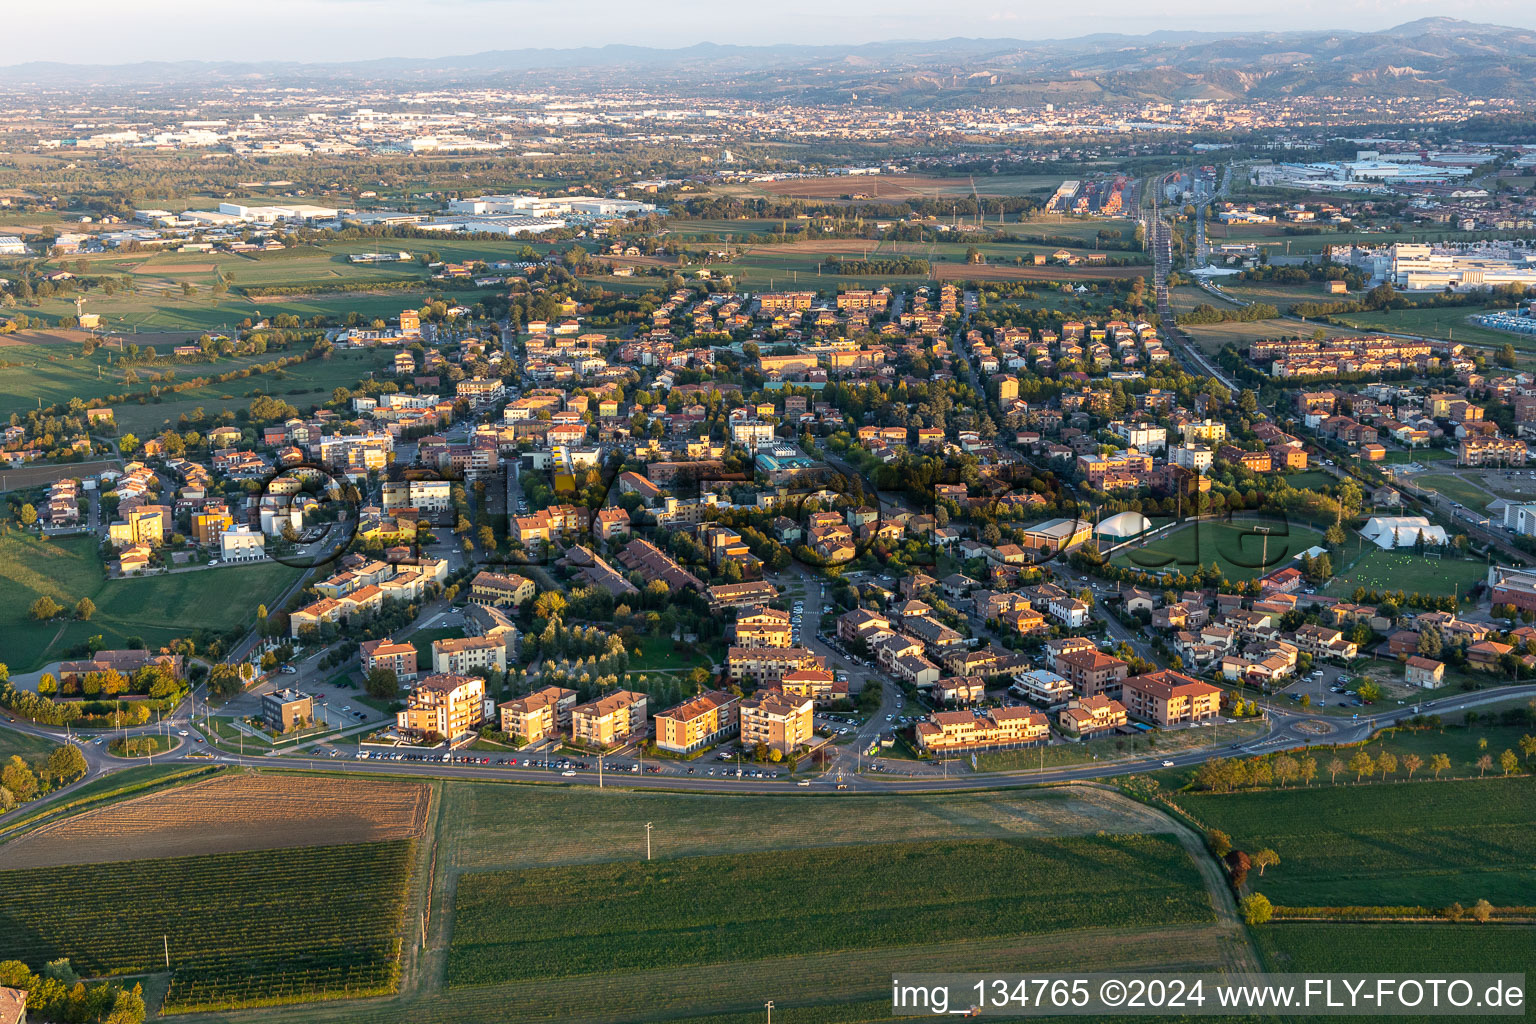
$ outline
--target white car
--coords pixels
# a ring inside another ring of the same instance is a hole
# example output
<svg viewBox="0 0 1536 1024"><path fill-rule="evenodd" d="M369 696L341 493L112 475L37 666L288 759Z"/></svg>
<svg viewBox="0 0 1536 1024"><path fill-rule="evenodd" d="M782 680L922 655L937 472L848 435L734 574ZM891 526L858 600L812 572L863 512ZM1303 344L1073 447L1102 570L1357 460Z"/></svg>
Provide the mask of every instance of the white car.
<svg viewBox="0 0 1536 1024"><path fill-rule="evenodd" d="M1174 762L1171 760L1163 760L1160 765L1165 768L1169 768L1174 767Z"/></svg>
<svg viewBox="0 0 1536 1024"><path fill-rule="evenodd" d="M562 777L574 777L577 773L572 770L566 770L561 773Z"/></svg>

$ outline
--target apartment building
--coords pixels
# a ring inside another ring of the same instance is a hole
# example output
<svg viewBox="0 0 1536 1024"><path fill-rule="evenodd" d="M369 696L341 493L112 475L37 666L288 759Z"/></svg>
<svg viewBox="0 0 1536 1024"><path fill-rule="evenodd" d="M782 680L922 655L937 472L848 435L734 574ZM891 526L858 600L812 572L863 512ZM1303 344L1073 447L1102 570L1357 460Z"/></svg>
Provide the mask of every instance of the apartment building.
<svg viewBox="0 0 1536 1024"><path fill-rule="evenodd" d="M471 582L471 602L494 607L518 607L534 597L536 589L532 580L513 574L505 574L483 571L477 574Z"/></svg>
<svg viewBox="0 0 1536 1024"><path fill-rule="evenodd" d="M1500 437L1468 437L1461 440L1458 447L1457 464L1461 466L1524 466L1527 458L1526 443L1515 439Z"/></svg>
<svg viewBox="0 0 1536 1024"><path fill-rule="evenodd" d="M393 670L399 683L411 683L415 681L419 671L417 650L413 644L396 642L388 639L361 642L359 646L363 671L367 673L379 668Z"/></svg>
<svg viewBox="0 0 1536 1024"><path fill-rule="evenodd" d="M309 695L293 689L280 689L263 695L261 701L261 718L269 726L283 733L310 725L314 722L313 702Z"/></svg>
<svg viewBox="0 0 1536 1024"><path fill-rule="evenodd" d="M484 720L484 681L478 677L450 674L435 674L423 678L408 696L405 709L397 713L397 730L419 736L436 735L450 740L477 729Z"/></svg>
<svg viewBox="0 0 1536 1024"><path fill-rule="evenodd" d="M770 689L756 694L740 704L740 724L741 742L744 748L755 748L759 743L786 756L812 741L814 702L808 697L795 697L777 689Z"/></svg>
<svg viewBox="0 0 1536 1024"><path fill-rule="evenodd" d="M1130 714L1163 728L1206 720L1218 716L1221 690L1217 686L1165 669L1151 673L1127 678L1122 685L1122 702Z"/></svg>
<svg viewBox="0 0 1536 1024"><path fill-rule="evenodd" d="M646 694L629 691L620 691L592 702L571 709L571 736L575 741L598 747L608 747L634 739L643 739L646 733L647 699Z"/></svg>
<svg viewBox="0 0 1536 1024"><path fill-rule="evenodd" d="M807 669L784 675L779 681L779 687L788 695L798 697L809 697L818 704L824 704L839 700L846 699L849 695L847 683L836 681L834 673L823 669Z"/></svg>
<svg viewBox="0 0 1536 1024"><path fill-rule="evenodd" d="M1073 702L1058 713L1058 723L1064 732L1070 733L1074 732L1086 739L1126 726L1128 722L1128 711L1120 701L1101 695L1082 698Z"/></svg>
<svg viewBox="0 0 1536 1024"><path fill-rule="evenodd" d="M1049 719L1042 713L1020 707L990 709L985 712L961 711L935 712L915 727L920 749L938 754L961 752L967 753L1020 747L1046 740L1049 736Z"/></svg>
<svg viewBox="0 0 1536 1024"><path fill-rule="evenodd" d="M1120 695L1123 682L1129 674L1129 665L1120 659L1091 648L1061 654L1056 658L1057 671L1070 682L1078 694L1084 697L1106 696L1117 699Z"/></svg>
<svg viewBox="0 0 1536 1024"><path fill-rule="evenodd" d="M713 690L657 714L655 718L655 740L658 748L673 753L687 755L736 735L740 728L740 698L725 691Z"/></svg>
<svg viewBox="0 0 1536 1024"><path fill-rule="evenodd" d="M476 637L448 638L437 640L432 642L433 671L437 673L468 674L478 669L506 671L506 648L502 640L488 636Z"/></svg>
<svg viewBox="0 0 1536 1024"><path fill-rule="evenodd" d="M502 704L499 709L501 731L532 743L557 735L570 724L572 711L577 701L577 691L554 686L548 686L519 699Z"/></svg>
<svg viewBox="0 0 1536 1024"><path fill-rule="evenodd" d="M805 647L759 648L733 646L728 649L727 663L729 678L739 681L751 681L759 686L776 685L785 675L807 669L825 669L825 659Z"/></svg>

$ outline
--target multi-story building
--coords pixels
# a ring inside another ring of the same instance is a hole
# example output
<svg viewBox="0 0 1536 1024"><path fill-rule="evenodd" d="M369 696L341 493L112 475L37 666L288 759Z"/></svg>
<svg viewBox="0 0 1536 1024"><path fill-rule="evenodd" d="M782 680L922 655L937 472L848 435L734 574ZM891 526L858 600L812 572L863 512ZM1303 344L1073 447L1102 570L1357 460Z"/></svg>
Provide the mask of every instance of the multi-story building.
<svg viewBox="0 0 1536 1024"><path fill-rule="evenodd" d="M418 652L413 644L397 642L387 639L362 642L359 646L362 666L365 673L381 668L392 670L400 683L410 683L415 681L418 675Z"/></svg>
<svg viewBox="0 0 1536 1024"><path fill-rule="evenodd" d="M292 729L306 727L314 722L313 702L310 696L295 689L280 689L262 695L261 704L261 718L270 726L280 732L286 733Z"/></svg>
<svg viewBox="0 0 1536 1024"><path fill-rule="evenodd" d="M1058 723L1064 732L1075 732L1084 738L1110 731L1126 726L1128 721L1126 708L1117 700L1101 695L1079 699L1059 712Z"/></svg>
<svg viewBox="0 0 1536 1024"><path fill-rule="evenodd" d="M736 735L740 728L739 713L740 699L727 691L713 690L655 715L655 738L657 747L668 752L687 755Z"/></svg>
<svg viewBox="0 0 1536 1024"><path fill-rule="evenodd" d="M837 681L833 672L822 669L807 669L783 675L777 685L788 695L796 697L808 697L817 703L822 705L849 697L847 683Z"/></svg>
<svg viewBox="0 0 1536 1024"><path fill-rule="evenodd" d="M629 691L619 691L593 702L575 707L571 710L571 736L575 741L598 747L607 747L632 739L643 739L646 731L647 699L646 694Z"/></svg>
<svg viewBox="0 0 1536 1024"><path fill-rule="evenodd" d="M450 674L433 674L422 679L408 696L405 709L397 713L397 730L419 736L435 735L450 740L479 728L484 719L484 681L478 677Z"/></svg>
<svg viewBox="0 0 1536 1024"><path fill-rule="evenodd" d="M433 672L465 675L477 669L506 671L506 648L503 641L489 636L449 638L432 641Z"/></svg>
<svg viewBox="0 0 1536 1024"><path fill-rule="evenodd" d="M531 743L557 735L570 724L572 711L577 701L577 691L554 686L548 686L518 699L500 705L500 727L502 731Z"/></svg>
<svg viewBox="0 0 1536 1024"><path fill-rule="evenodd" d="M787 756L812 741L814 704L811 698L791 696L778 689L770 689L757 693L740 704L740 730L742 747L753 748L760 744Z"/></svg>
<svg viewBox="0 0 1536 1024"><path fill-rule="evenodd" d="M511 606L516 607L533 598L536 589L532 580L513 574L504 574L482 571L477 574L471 582L470 598L474 603L497 607Z"/></svg>
<svg viewBox="0 0 1536 1024"><path fill-rule="evenodd" d="M260 531L255 530L244 524L231 526L218 536L221 559L227 562L239 562L256 561L265 558L265 537Z"/></svg>
<svg viewBox="0 0 1536 1024"><path fill-rule="evenodd" d="M1510 438L1498 437L1466 437L1459 442L1457 463L1462 466L1524 466L1528 455L1525 442Z"/></svg>
<svg viewBox="0 0 1536 1024"><path fill-rule="evenodd" d="M1120 659L1092 648L1062 653L1056 659L1057 671L1067 679L1082 697L1104 695L1114 699L1120 697L1122 684L1129 673L1129 665Z"/></svg>
<svg viewBox="0 0 1536 1024"><path fill-rule="evenodd" d="M1049 737L1049 719L1042 713L1020 707L994 708L986 712L960 711L934 712L916 726L918 744L921 749L938 754L1014 748L1044 741Z"/></svg>
<svg viewBox="0 0 1536 1024"><path fill-rule="evenodd" d="M1165 669L1143 675L1128 677L1122 685L1122 702L1130 714L1161 727L1197 722L1216 717L1219 713L1220 689L1212 684L1197 680L1172 670Z"/></svg>
<svg viewBox="0 0 1536 1024"><path fill-rule="evenodd" d="M768 648L752 648L733 646L728 649L728 672L731 679L740 681L749 680L760 686L777 684L786 674L810 668L820 669L825 667L825 659L808 648L800 647Z"/></svg>

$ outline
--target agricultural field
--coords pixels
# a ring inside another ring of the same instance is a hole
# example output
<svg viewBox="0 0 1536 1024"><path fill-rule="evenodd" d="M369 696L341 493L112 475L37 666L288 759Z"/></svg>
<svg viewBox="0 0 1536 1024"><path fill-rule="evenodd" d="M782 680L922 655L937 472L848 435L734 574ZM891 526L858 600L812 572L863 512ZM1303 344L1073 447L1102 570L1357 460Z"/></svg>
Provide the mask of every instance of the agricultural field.
<svg viewBox="0 0 1536 1024"><path fill-rule="evenodd" d="M0 871L8 900L0 914L0 959L19 959L35 966L66 956L83 975L136 974L163 970L168 948L172 978L164 1010L178 1012L377 995L393 992L398 985L402 916L413 854L410 840L366 844L249 852ZM123 927L123 914L130 914L134 926Z"/></svg>
<svg viewBox="0 0 1536 1024"><path fill-rule="evenodd" d="M465 874L458 881L447 983L451 987L545 977L612 973L615 965L645 963L648 969L744 963L791 949L802 955L1109 926L1130 920L1189 925L1213 919L1197 873L1181 845L1166 836L1054 839L983 839L838 847ZM1091 895L1063 903L1058 894L1086 873L1095 878ZM590 908L601 905L606 911L595 919Z"/></svg>
<svg viewBox="0 0 1536 1024"><path fill-rule="evenodd" d="M1194 522L1112 558L1112 564L1153 573L1162 570L1179 573L1216 562L1230 580L1247 580L1284 566L1305 550L1324 543L1320 532L1302 524L1268 519L1245 518L1232 520ZM1269 528L1267 538L1258 530Z"/></svg>
<svg viewBox="0 0 1536 1024"><path fill-rule="evenodd" d="M337 846L422 837L425 831L429 792L427 784L260 773L224 773L203 781L121 802L47 824L8 843L4 848L7 867L23 868L261 849L291 848L318 844Z"/></svg>
<svg viewBox="0 0 1536 1024"><path fill-rule="evenodd" d="M1179 329L1208 354L1216 354L1225 344L1232 344L1245 351L1253 342L1267 339L1303 336L1308 338L1320 328L1328 338L1356 336L1359 332L1288 319L1248 321L1197 325L1180 325Z"/></svg>
<svg viewBox="0 0 1536 1024"><path fill-rule="evenodd" d="M30 762L44 758L60 745L47 738L20 732L7 728L0 728L0 764L7 762L14 756L20 756Z"/></svg>
<svg viewBox="0 0 1536 1024"><path fill-rule="evenodd" d="M253 623L256 604L274 601L301 574L299 570L273 562L195 570L131 579L107 580L94 537L44 539L37 535L15 531L0 536L0 579L5 585L8 599L0 603L0 633L6 636L5 659L14 673L34 670L94 635L101 634L107 647L124 647L135 636L152 648L189 633L195 626L215 630L227 630ZM90 597L98 609L90 621L33 622L27 614L32 602L46 594L68 609L83 597ZM243 596L240 602L225 600L233 588Z"/></svg>
<svg viewBox="0 0 1536 1024"><path fill-rule="evenodd" d="M1280 864L1250 876L1249 888L1263 892L1276 904L1292 906L1445 906L1456 900L1468 906L1484 897L1496 906L1529 905L1536 848L1536 801L1530 800L1530 779L1517 777L1363 785L1318 786L1233 794L1190 793L1177 796L1178 803L1206 826L1227 831L1236 847L1250 851L1269 846L1280 855Z"/></svg>
<svg viewBox="0 0 1536 1024"><path fill-rule="evenodd" d="M984 196L1014 196L1053 191L1065 179L1054 175L985 175L974 177L934 177L914 175L882 175L848 176L839 175L752 183L744 188L750 194L766 194L788 199L833 200L852 195L859 195L874 201L889 201L946 196L972 196L972 190ZM716 191L736 191L726 186Z"/></svg>
<svg viewBox="0 0 1536 1024"><path fill-rule="evenodd" d="M1369 545L1359 559L1332 579L1322 593L1331 597L1349 598L1357 587L1363 586L1368 590L1402 590L1407 594L1418 593L1445 597L1457 592L1464 597L1474 585L1487 577L1487 566L1484 562L1450 557L1443 558L1420 556L1410 551L1387 551Z"/></svg>

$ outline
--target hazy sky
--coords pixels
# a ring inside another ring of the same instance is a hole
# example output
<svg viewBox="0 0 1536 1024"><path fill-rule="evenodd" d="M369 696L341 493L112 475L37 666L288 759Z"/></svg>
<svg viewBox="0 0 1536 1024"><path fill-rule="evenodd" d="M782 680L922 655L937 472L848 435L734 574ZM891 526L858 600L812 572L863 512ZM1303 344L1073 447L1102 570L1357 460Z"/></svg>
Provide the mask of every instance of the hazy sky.
<svg viewBox="0 0 1536 1024"><path fill-rule="evenodd" d="M5 3L6 46L0 65L36 60L94 63L187 59L284 59L308 61L404 56L441 56L489 50L629 43L668 47L697 43L850 42L961 36L1041 39L1114 31L1136 34L1162 29L1249 30L1382 28L1427 16L1445 16L1536 29L1536 4L1523 0L1306 0L1245 4L1221 0L1184 0L1159 17L1144 0L1100 0L1088 5L1012 0L773 0L750 2L731 0L334 0L73 0L63 21L49 4Z"/></svg>

